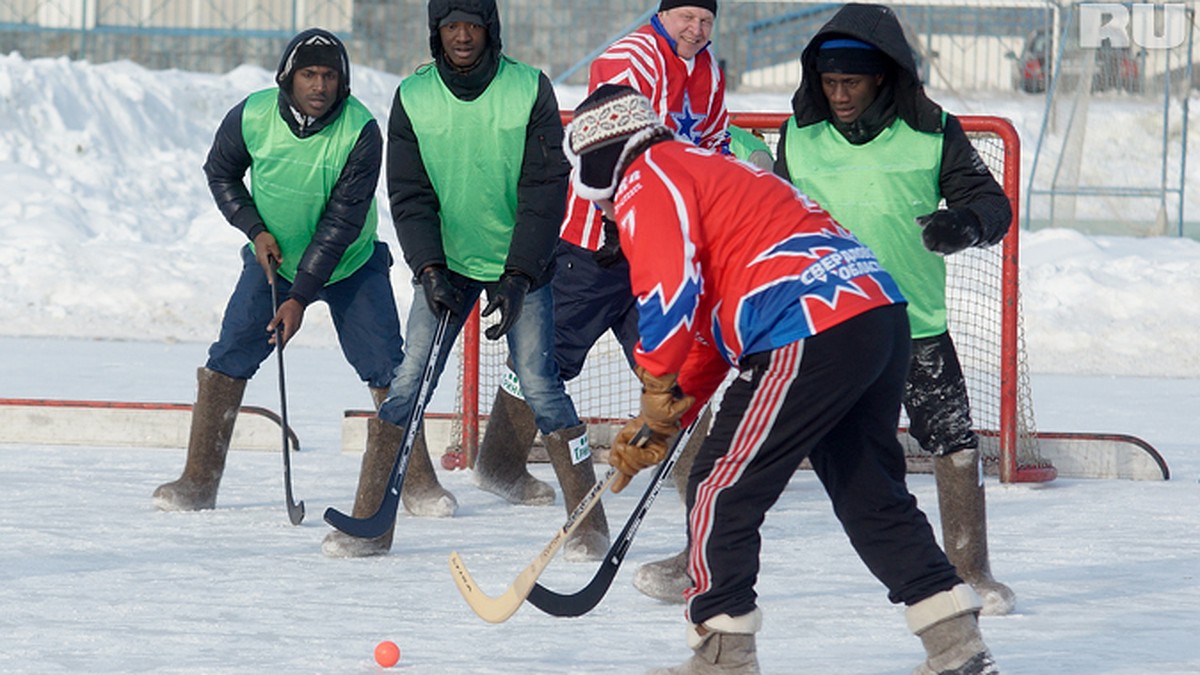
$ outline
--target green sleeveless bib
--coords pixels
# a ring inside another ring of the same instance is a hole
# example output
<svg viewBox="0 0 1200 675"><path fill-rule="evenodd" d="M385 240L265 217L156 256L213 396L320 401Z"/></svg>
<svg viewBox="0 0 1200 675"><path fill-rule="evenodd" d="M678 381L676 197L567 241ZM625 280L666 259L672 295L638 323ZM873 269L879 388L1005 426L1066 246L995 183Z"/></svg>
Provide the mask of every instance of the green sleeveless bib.
<svg viewBox="0 0 1200 675"><path fill-rule="evenodd" d="M411 121L421 152L421 159L438 196L443 247L449 269L475 280L494 281L502 275L516 222L517 188L523 163L527 129L538 90L539 70L508 58L501 58L497 74L483 94L473 101L461 101L446 87L434 66L426 66L402 81L399 90L403 106Z"/></svg>
<svg viewBox="0 0 1200 675"><path fill-rule="evenodd" d="M797 128L794 117L789 122L786 143L787 165L794 183L875 252L883 267L893 276L907 299L912 335L915 339L939 334L946 331L945 259L925 249L916 217L936 210L941 200L939 181L943 136L915 131L899 118L870 143L853 146L828 122Z"/></svg>
<svg viewBox="0 0 1200 675"><path fill-rule="evenodd" d="M374 117L358 100L350 96L336 120L317 134L304 138L296 137L279 114L277 88L255 92L246 100L242 116L242 133L251 158L251 191L256 207L268 230L277 239L283 258L278 274L293 282L299 261L308 247L334 187L363 128ZM372 256L378 219L373 199L360 235L346 250L327 283L340 281L358 270Z"/></svg>

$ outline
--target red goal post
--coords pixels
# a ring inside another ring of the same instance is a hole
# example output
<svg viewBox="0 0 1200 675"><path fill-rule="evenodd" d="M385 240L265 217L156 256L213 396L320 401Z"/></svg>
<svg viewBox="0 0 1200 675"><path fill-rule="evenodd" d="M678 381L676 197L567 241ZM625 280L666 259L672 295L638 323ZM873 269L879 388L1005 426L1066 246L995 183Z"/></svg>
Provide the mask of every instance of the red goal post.
<svg viewBox="0 0 1200 675"><path fill-rule="evenodd" d="M971 249L947 258L949 322L967 382L986 471L998 474L1002 482L1043 482L1055 479L1057 470L1041 455L1036 434L1020 310L1019 257L1020 140L1012 123L1000 117L965 115L958 118L975 147L1003 187L1012 205L1013 223L1001 244L987 249ZM611 428L637 412L638 389L616 341L609 334L592 349L582 374L567 385L581 417L593 428L593 445L603 445L611 435ZM480 340L481 329L477 306L463 329L459 347L459 408L454 412L455 432L467 465L473 465L486 413L479 406L489 404L504 372L505 343ZM762 135L774 152L779 129L789 116L785 113L734 112L732 123ZM905 432L906 418L899 432L913 471L929 470L929 458ZM570 112L562 112L564 124L570 120Z"/></svg>

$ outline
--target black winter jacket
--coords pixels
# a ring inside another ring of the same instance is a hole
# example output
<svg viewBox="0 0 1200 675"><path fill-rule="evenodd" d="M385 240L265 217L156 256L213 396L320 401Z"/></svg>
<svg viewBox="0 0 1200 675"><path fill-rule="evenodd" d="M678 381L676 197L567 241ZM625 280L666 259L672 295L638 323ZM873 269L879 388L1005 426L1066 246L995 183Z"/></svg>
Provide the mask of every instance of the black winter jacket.
<svg viewBox="0 0 1200 675"><path fill-rule="evenodd" d="M516 225L506 257L505 269L522 273L533 280L532 287L536 288L549 282L553 274L553 254L564 215L570 167L562 150L563 128L553 87L543 72L539 78L539 88L526 130L526 141L517 193ZM392 217L406 261L416 277L428 265L445 265L439 217L440 203L424 166L413 127L397 90L389 116L386 178ZM499 16L493 0L434 0L429 7L432 54L443 82L461 100L472 100L480 95L495 76L501 58ZM478 65L466 74L455 73L448 65L442 52L437 26L441 18L456 8L481 16L487 25L488 47Z"/></svg>
<svg viewBox="0 0 1200 675"><path fill-rule="evenodd" d="M880 92L894 97L893 113L917 131L943 134L943 150L939 183L940 191L950 209L968 209L976 216L981 226L981 246L999 242L1007 232L1012 220L1011 203L969 140L956 117L947 113L943 124L943 109L926 96L910 49L900 24L892 10L881 5L851 3L846 5L819 30L802 53L802 81L792 100L794 118L800 127L832 120L831 113L816 70L817 53L822 42L837 37L849 37L875 45L891 59L892 65L885 77L884 87ZM791 182L786 153L786 134L790 121L781 127L776 156L775 172Z"/></svg>
<svg viewBox="0 0 1200 675"><path fill-rule="evenodd" d="M311 240L298 264L298 270L288 297L306 306L312 302L329 279L348 246L356 240L361 232L378 184L383 151L382 135L377 123L372 121L364 126L354 147L349 155ZM320 29L310 29L299 34L288 44L277 70L279 85L279 113L295 135L302 138L317 134L339 116L350 93L348 59L343 45L334 35ZM244 99L226 114L217 131L204 166L210 190L219 209L230 223L245 234L250 241L267 229L243 180L252 163L242 132L242 114L246 101ZM290 55L302 41L318 33L337 43L343 57L338 101L319 119L303 118L294 112L290 95L291 73L287 71Z"/></svg>

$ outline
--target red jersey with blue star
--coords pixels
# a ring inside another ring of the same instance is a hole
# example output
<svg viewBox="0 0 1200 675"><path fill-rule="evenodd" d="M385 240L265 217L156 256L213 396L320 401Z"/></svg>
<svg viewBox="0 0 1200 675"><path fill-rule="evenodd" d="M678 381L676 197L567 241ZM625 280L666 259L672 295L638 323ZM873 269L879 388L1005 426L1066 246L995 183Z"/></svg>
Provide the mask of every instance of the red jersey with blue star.
<svg viewBox="0 0 1200 675"><path fill-rule="evenodd" d="M654 17L651 22L614 43L590 64L589 93L605 83L628 85L648 97L664 123L680 136L701 147L728 152L729 138L729 114L725 106L725 78L708 46L688 62L676 55L671 40L661 28L658 18ZM599 211L588 201L577 197L572 190L568 196L567 212L560 233L562 238L573 244L594 250L602 244L602 230Z"/></svg>
<svg viewBox="0 0 1200 675"><path fill-rule="evenodd" d="M729 370L745 355L775 349L816 334L870 309L905 302L900 290L872 252L811 199L775 175L729 157L680 142L657 143L631 163L614 198L621 246L629 261L632 290L637 298L640 339L634 354L638 363L657 376L680 372L680 386L699 401L707 400Z"/></svg>

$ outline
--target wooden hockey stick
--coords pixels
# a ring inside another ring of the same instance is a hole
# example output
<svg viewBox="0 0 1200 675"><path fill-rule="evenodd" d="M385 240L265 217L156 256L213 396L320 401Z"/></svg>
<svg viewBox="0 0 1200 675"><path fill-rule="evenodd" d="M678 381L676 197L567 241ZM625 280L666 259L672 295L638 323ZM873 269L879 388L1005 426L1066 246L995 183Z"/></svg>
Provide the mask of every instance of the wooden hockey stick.
<svg viewBox="0 0 1200 675"><path fill-rule="evenodd" d="M600 566L588 584L578 591L565 594L557 593L536 582L526 600L551 616L570 617L581 616L596 607L609 589L643 520L652 506L664 483L672 473L677 462L708 409L706 404L705 409L677 436L667 457L658 467L644 493L632 512L622 530L611 545Z"/></svg>
<svg viewBox="0 0 1200 675"><path fill-rule="evenodd" d="M489 596L479 589L458 552L452 552L449 558L449 565L456 585L464 598L477 615L491 623L502 623L512 616L522 605L542 573L552 560L567 538L571 535L597 503L619 474L615 469L610 469L603 479L594 486L579 503L552 539L527 567L522 571L502 594L496 597Z"/></svg>

